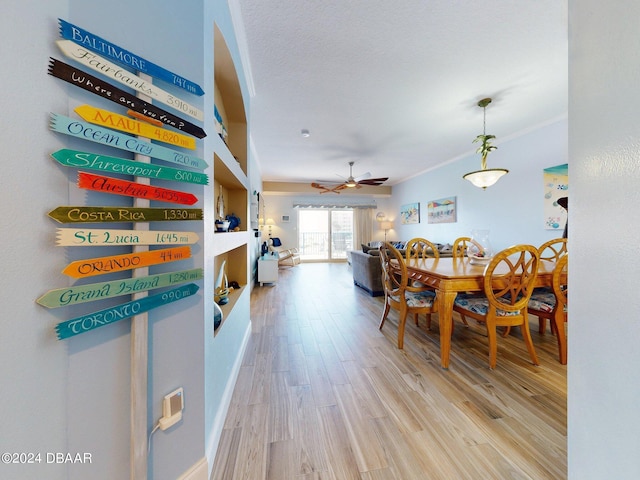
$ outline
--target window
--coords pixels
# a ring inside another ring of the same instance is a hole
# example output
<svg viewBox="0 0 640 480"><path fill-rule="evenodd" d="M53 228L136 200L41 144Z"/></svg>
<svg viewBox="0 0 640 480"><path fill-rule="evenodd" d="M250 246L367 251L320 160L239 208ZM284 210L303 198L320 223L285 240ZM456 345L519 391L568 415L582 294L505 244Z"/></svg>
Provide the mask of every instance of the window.
<svg viewBox="0 0 640 480"><path fill-rule="evenodd" d="M302 260L341 260L347 258L346 252L353 249L353 211L349 209L333 209L318 208L314 209L298 209L299 221L299 236L298 243Z"/></svg>

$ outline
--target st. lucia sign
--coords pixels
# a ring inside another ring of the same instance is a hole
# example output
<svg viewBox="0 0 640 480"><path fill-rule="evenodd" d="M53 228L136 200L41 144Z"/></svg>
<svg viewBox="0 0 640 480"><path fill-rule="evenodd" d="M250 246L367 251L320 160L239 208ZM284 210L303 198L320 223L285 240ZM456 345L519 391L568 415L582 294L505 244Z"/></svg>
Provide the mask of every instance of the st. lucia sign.
<svg viewBox="0 0 640 480"><path fill-rule="evenodd" d="M94 154L85 152L67 149L61 149L51 155L57 162L64 166L73 167L134 176L204 185L208 185L208 176L203 173L189 171L163 166L144 163L120 158Z"/></svg>
<svg viewBox="0 0 640 480"><path fill-rule="evenodd" d="M70 40L58 40L56 43L64 55L99 73L100 73L149 97L154 100L169 106L198 120L204 121L204 113L200 110L132 73L78 45Z"/></svg>
<svg viewBox="0 0 640 480"><path fill-rule="evenodd" d="M58 339L60 340L84 333L102 326L108 325L133 316L138 315L164 305L192 296L197 292L199 288L196 284L190 283L190 284L172 289L162 293L136 300L114 307L109 308L78 317L60 323L56 325L55 329Z"/></svg>
<svg viewBox="0 0 640 480"><path fill-rule="evenodd" d="M129 93L101 79L56 59L50 58L48 73L53 76L101 97L123 106L150 119L157 120L167 125L190 134L198 138L206 138L206 133L202 128L155 105L148 103Z"/></svg>
<svg viewBox="0 0 640 480"><path fill-rule="evenodd" d="M78 172L78 187L83 189L124 196L146 199L154 201L192 205L197 202L197 197L193 194L139 183L122 180L104 176L91 174L83 172Z"/></svg>
<svg viewBox="0 0 640 480"><path fill-rule="evenodd" d="M73 305L142 292L199 280L203 278L203 268L193 269L126 279L110 281L50 290L37 299L37 303L47 308L55 308Z"/></svg>
<svg viewBox="0 0 640 480"><path fill-rule="evenodd" d="M199 236L194 232L172 231L123 230L119 229L90 229L58 228L56 245L65 247L72 246L104 246L127 245L171 245L194 244L199 240Z"/></svg>
<svg viewBox="0 0 640 480"><path fill-rule="evenodd" d="M192 208L193 209L162 208L111 207L81 206L60 206L48 213L48 216L60 223L97 223L120 222L176 221L199 220L203 220L203 213L202 209Z"/></svg>
<svg viewBox="0 0 640 480"><path fill-rule="evenodd" d="M183 260L191 257L191 251L189 246L165 249L148 251L136 253L80 260L72 262L63 269L62 273L74 278L82 278L129 270L160 264Z"/></svg>
<svg viewBox="0 0 640 480"><path fill-rule="evenodd" d="M128 151L137 154L148 156L195 169L204 170L208 165L204 160L166 147L141 140L129 135L123 134L107 128L95 126L86 122L69 118L59 114L51 113L50 129L60 133Z"/></svg>
<svg viewBox="0 0 640 480"><path fill-rule="evenodd" d="M61 19L59 19L60 31L60 35L64 38L72 41L108 58L171 84L175 85L193 94L201 96L205 93L200 86L145 59L115 45L83 29Z"/></svg>
<svg viewBox="0 0 640 480"><path fill-rule="evenodd" d="M194 138L161 128L152 125L148 123L132 119L128 117L87 105L83 105L73 109L79 116L90 123L108 127L112 129L139 136L189 149L196 149L196 142Z"/></svg>

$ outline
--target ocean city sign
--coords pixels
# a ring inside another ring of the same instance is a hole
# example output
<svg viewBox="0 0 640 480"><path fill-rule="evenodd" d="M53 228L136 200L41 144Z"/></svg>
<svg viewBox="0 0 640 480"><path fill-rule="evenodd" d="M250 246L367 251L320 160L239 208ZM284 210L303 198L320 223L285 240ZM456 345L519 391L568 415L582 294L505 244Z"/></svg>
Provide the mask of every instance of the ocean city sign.
<svg viewBox="0 0 640 480"><path fill-rule="evenodd" d="M190 193L158 187L104 176L91 174L83 172L78 172L78 187L84 189L106 193L170 203L175 203L189 205L195 204L198 200L196 196Z"/></svg>
<svg viewBox="0 0 640 480"><path fill-rule="evenodd" d="M95 283L50 290L37 299L37 303L47 308L56 308L138 293L160 288L178 285L203 279L203 268L184 270L154 275Z"/></svg>
<svg viewBox="0 0 640 480"><path fill-rule="evenodd" d="M152 208L118 207L78 206L60 206L48 213L48 216L60 223L90 223L129 222L174 221L203 220L203 213L202 209L194 208Z"/></svg>
<svg viewBox="0 0 640 480"><path fill-rule="evenodd" d="M119 229L90 229L58 228L56 245L65 247L72 246L104 246L127 245L169 245L196 244L200 237L194 232L174 231L123 230Z"/></svg>
<svg viewBox="0 0 640 480"><path fill-rule="evenodd" d="M55 328L56 333L59 340L65 339L80 334L90 331L103 326L108 325L133 316L138 315L164 305L192 296L198 291L199 287L195 283L190 283L158 294L131 301L118 306L105 309L68 320L57 324Z"/></svg>
<svg viewBox="0 0 640 480"><path fill-rule="evenodd" d="M137 154L148 156L195 169L203 170L209 165L202 159L190 156L163 146L150 143L129 135L123 134L107 128L100 128L86 122L69 118L62 115L51 113L50 129L60 133L128 151Z"/></svg>
<svg viewBox="0 0 640 480"><path fill-rule="evenodd" d="M208 185L208 178L207 174L140 162L114 157L67 149L61 149L50 155L60 164L65 166L134 176L204 185Z"/></svg>

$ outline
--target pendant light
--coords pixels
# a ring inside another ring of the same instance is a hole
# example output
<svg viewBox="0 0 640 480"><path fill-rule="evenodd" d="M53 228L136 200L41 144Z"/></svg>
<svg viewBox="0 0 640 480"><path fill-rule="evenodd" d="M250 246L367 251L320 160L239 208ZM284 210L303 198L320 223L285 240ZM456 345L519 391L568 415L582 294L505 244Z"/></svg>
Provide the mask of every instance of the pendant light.
<svg viewBox="0 0 640 480"><path fill-rule="evenodd" d="M491 102L492 98L484 98L476 104L483 109L484 118L483 123L483 134L477 136L472 142L481 142L481 145L476 152L481 154L481 170L470 172L464 175L463 178L471 182L474 186L485 189L494 184L504 175L508 173L508 170L499 168L495 169L487 169L486 159L489 153L497 148L489 143L495 136L486 134L486 108Z"/></svg>

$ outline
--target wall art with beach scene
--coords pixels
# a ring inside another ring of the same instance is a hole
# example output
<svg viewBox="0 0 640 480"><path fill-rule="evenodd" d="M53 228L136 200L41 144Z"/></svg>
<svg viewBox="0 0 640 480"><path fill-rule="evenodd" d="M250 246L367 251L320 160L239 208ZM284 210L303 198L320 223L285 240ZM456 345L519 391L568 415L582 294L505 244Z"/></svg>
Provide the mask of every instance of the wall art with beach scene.
<svg viewBox="0 0 640 480"><path fill-rule="evenodd" d="M400 217L402 224L416 224L420 222L420 206L419 202L417 203L406 204L401 206Z"/></svg>
<svg viewBox="0 0 640 480"><path fill-rule="evenodd" d="M428 219L427 223L431 224L448 223L454 223L457 221L456 216L456 196L452 197L448 197L430 201L428 203Z"/></svg>
<svg viewBox="0 0 640 480"><path fill-rule="evenodd" d="M568 197L568 164L563 164L553 167L545 168L543 172L544 192L544 228L548 230L563 230L567 219L567 211L557 203L559 198Z"/></svg>

